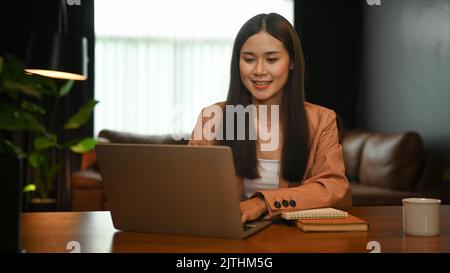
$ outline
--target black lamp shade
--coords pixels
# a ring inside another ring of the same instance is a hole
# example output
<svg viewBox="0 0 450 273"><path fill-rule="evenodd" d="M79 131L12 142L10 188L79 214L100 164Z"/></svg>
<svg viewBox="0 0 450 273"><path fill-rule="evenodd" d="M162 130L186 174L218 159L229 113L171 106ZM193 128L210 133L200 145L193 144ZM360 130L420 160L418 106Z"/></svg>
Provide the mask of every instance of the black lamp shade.
<svg viewBox="0 0 450 273"><path fill-rule="evenodd" d="M77 80L87 80L87 64L88 60L87 53L87 39L84 37L67 35L62 33L46 34L32 34L29 42L26 62L25 71L32 73L54 78Z"/></svg>

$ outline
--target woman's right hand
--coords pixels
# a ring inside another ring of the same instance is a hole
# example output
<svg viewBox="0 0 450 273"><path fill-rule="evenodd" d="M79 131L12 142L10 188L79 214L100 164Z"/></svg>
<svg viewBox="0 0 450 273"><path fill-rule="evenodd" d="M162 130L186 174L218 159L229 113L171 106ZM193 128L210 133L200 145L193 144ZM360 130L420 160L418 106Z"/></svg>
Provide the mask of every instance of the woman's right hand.
<svg viewBox="0 0 450 273"><path fill-rule="evenodd" d="M245 223L246 221L250 221L258 219L259 217L268 211L265 201L261 198L260 197L256 197L241 202L240 204L241 212L242 212L241 217L242 222Z"/></svg>

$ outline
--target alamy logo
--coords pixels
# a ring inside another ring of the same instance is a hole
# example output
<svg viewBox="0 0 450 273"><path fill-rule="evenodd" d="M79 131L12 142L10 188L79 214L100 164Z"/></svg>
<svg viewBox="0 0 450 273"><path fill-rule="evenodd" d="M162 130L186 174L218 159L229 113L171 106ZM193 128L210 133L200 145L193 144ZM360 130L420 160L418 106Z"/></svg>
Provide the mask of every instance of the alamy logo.
<svg viewBox="0 0 450 273"><path fill-rule="evenodd" d="M71 250L70 253L81 253L81 246L79 242L77 241L69 241L66 245L66 249L69 250Z"/></svg>
<svg viewBox="0 0 450 273"><path fill-rule="evenodd" d="M380 6L381 4L381 0L366 0L366 3L371 6L375 6L373 5Z"/></svg>
<svg viewBox="0 0 450 273"><path fill-rule="evenodd" d="M81 4L81 0L66 0L66 3L70 6L75 6L73 5L80 6Z"/></svg>
<svg viewBox="0 0 450 273"><path fill-rule="evenodd" d="M366 248L367 250L371 250L370 253L381 253L381 244L377 241L370 241L369 243L368 241Z"/></svg>
<svg viewBox="0 0 450 273"><path fill-rule="evenodd" d="M226 105L224 109L217 105L213 105L204 109L199 117L197 121L197 125L192 135L192 140L205 140L209 141L220 140L233 140L237 141L248 140L260 140L260 151L272 151L276 150L279 144L279 105L271 105L269 110L267 105L256 106L251 104L244 107L243 105ZM182 114L184 111L184 107L178 105L175 109L175 113ZM176 134L172 134L172 138L179 141L183 136ZM223 114L226 114L226 125L223 124ZM175 120L175 125L180 120Z"/></svg>

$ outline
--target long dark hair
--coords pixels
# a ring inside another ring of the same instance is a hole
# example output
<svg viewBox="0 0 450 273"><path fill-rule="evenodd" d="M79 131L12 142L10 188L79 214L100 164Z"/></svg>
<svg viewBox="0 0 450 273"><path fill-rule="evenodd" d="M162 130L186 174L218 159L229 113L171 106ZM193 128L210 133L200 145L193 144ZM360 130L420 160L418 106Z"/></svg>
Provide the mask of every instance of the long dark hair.
<svg viewBox="0 0 450 273"><path fill-rule="evenodd" d="M252 104L252 96L241 81L239 68L240 52L242 47L249 37L261 31L265 31L283 43L294 66L290 71L286 85L283 92L280 108L281 112L281 122L284 134L281 163L281 173L283 178L290 182L297 182L303 180L309 153L309 136L307 120L304 105L304 61L300 39L291 24L281 15L274 13L257 15L246 22L239 31L234 42L231 64L230 82L226 105L241 105L245 107ZM248 140L248 130L246 130L246 140L237 140L237 120L234 116L234 140L222 140L222 144L232 148L236 171L236 175L252 179L259 177L257 166L257 151L256 140ZM225 110L224 108L223 119L223 125L227 124ZM252 124L247 115L246 124ZM223 126L224 136L226 136L226 126Z"/></svg>

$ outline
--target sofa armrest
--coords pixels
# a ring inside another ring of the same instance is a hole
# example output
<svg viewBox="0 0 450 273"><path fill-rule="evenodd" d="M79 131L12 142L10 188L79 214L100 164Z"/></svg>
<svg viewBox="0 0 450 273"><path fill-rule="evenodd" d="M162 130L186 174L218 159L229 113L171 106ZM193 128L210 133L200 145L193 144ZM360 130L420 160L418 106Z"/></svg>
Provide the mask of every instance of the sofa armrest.
<svg viewBox="0 0 450 273"><path fill-rule="evenodd" d="M71 177L71 202L73 211L86 211L105 210L105 200L103 191L102 187L100 174L96 171L92 169L85 170L73 173Z"/></svg>
<svg viewBox="0 0 450 273"><path fill-rule="evenodd" d="M362 152L360 167L360 183L367 185L402 191L413 191L417 186L417 182L419 178L423 164L423 158L424 154L422 141L420 136L414 132L407 132L403 133L388 134L382 133L374 133L367 139Z"/></svg>
<svg viewBox="0 0 450 273"><path fill-rule="evenodd" d="M355 130L346 133L342 141L342 150L344 161L345 168L345 172L347 177L350 182L358 183L360 171L360 165L362 152L366 141L370 136L372 134L366 131L359 130Z"/></svg>

